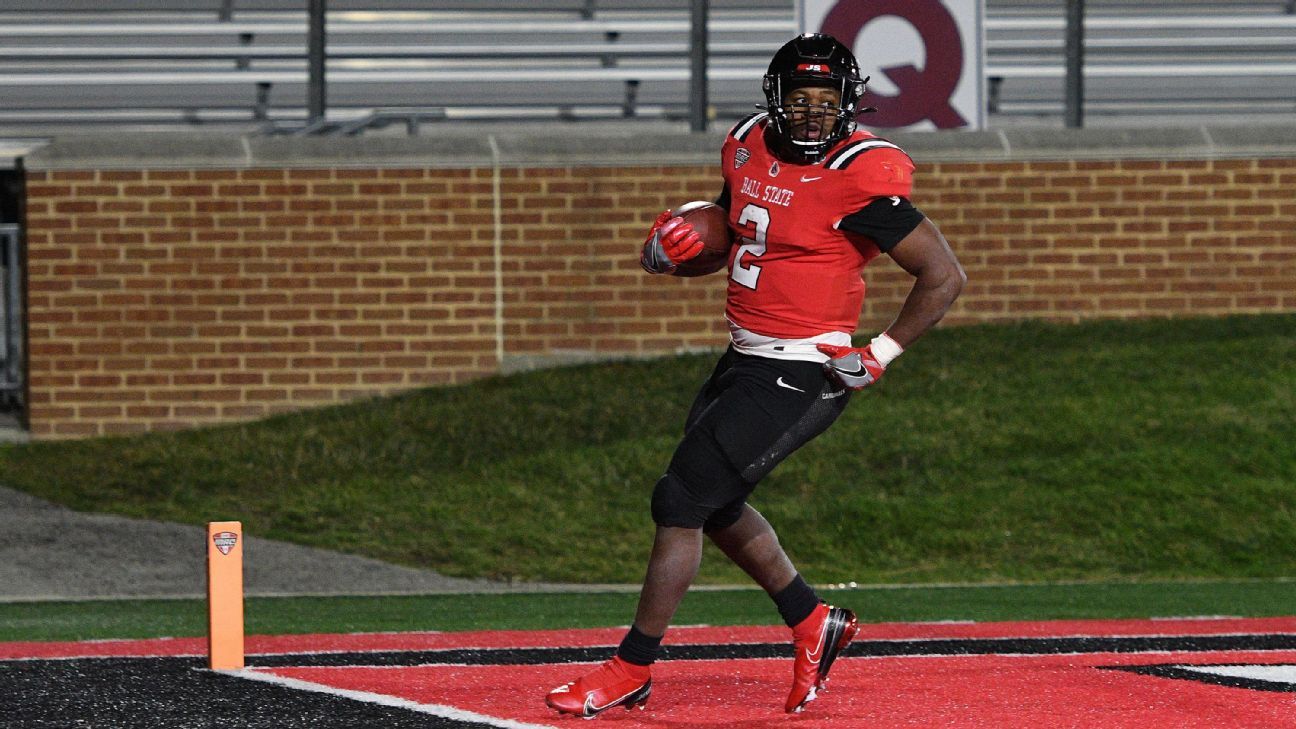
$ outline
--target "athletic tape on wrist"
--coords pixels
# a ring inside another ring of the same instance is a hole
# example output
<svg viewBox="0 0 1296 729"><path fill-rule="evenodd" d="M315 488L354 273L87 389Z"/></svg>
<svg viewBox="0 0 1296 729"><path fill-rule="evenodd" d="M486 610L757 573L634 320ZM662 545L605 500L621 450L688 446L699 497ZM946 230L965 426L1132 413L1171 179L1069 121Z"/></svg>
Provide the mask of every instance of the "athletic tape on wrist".
<svg viewBox="0 0 1296 729"><path fill-rule="evenodd" d="M872 353L876 359L884 368L904 351L900 345L884 331L871 341L871 349Z"/></svg>

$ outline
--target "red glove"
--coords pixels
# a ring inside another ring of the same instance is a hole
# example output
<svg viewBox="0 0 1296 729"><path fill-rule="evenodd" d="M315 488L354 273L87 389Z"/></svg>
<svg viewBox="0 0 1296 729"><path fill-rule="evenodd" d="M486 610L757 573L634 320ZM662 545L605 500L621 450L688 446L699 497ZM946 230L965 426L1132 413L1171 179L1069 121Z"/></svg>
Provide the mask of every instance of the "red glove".
<svg viewBox="0 0 1296 729"><path fill-rule="evenodd" d="M826 373L846 387L853 390L859 390L869 386L881 378L885 370L885 365L881 364L873 353L871 344L863 348L856 348L826 344L818 344L817 349L830 358L823 366Z"/></svg>
<svg viewBox="0 0 1296 729"><path fill-rule="evenodd" d="M672 211L666 210L658 216L644 244L641 255L641 266L650 273L670 273L681 263L695 257L701 253L703 246L700 236L691 225L681 217L673 216Z"/></svg>

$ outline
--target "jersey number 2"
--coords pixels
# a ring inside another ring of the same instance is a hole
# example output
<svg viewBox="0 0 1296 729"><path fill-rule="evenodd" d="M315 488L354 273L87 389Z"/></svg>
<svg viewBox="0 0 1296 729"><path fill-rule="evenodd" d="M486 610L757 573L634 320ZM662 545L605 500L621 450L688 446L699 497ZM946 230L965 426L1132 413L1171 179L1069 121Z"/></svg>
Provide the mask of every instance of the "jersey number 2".
<svg viewBox="0 0 1296 729"><path fill-rule="evenodd" d="M744 265L744 258L749 255L753 258L758 258L766 252L767 234L770 224L770 212L765 208L749 203L742 210L738 223L740 227L754 226L755 238L742 236L740 240L742 244L733 260L731 278L736 282L755 291L762 268L756 264Z"/></svg>

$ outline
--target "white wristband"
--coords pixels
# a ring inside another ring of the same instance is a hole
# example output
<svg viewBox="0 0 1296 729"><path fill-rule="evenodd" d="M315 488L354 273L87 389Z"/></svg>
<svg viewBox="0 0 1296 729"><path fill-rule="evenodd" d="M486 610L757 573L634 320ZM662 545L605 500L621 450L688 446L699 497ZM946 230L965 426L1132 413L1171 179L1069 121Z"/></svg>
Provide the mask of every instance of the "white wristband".
<svg viewBox="0 0 1296 729"><path fill-rule="evenodd" d="M900 345L885 332L883 332L871 340L871 349L872 353L877 360L884 368L904 351Z"/></svg>

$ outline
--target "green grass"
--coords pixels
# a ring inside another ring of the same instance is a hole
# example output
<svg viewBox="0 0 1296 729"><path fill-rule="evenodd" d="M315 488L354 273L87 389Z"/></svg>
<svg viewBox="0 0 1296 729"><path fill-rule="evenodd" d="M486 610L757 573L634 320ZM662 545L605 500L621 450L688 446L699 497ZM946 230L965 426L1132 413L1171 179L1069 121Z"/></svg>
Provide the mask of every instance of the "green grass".
<svg viewBox="0 0 1296 729"><path fill-rule="evenodd" d="M1290 615L1296 600L1296 582L1227 581L1223 582L1177 582L876 588L823 591L825 598L852 608L867 622L954 620L982 621L1228 615L1248 617ZM626 625L633 616L637 595L627 591L565 594L542 593L324 598L250 598L246 605L246 632L253 635L430 630L451 631L490 629L551 629ZM205 603L200 600L123 600L78 602L0 603L0 641L63 640L205 636ZM674 625L777 625L778 615L766 594L753 590L691 591L682 604Z"/></svg>
<svg viewBox="0 0 1296 729"><path fill-rule="evenodd" d="M880 385L858 396L839 423L776 470L758 489L752 501L774 524L799 568L814 582L905 583L1207 578L1275 578L1296 571L1296 314L1218 319L1094 323L1072 326L1037 323L940 329L895 363ZM237 519L254 535L347 551L456 575L555 581L637 583L651 543L648 497L676 442L686 409L714 358L689 356L655 361L612 363L517 375L238 425L177 433L9 446L0 449L0 482L73 508L190 523ZM746 579L716 552L709 551L699 581L731 585Z"/></svg>

